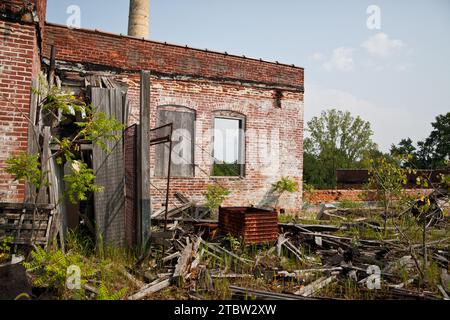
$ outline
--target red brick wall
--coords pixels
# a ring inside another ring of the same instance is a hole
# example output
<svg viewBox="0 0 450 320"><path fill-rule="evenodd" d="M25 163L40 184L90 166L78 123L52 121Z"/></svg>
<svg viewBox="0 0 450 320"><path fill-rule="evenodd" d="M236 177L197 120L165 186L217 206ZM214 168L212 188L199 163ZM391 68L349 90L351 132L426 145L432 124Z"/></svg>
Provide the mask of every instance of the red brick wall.
<svg viewBox="0 0 450 320"><path fill-rule="evenodd" d="M0 65L0 184L0 201L19 201L23 200L24 192L24 185L21 183L13 182L11 176L7 174L4 170L5 165L4 161L13 153L27 150L27 133L28 123L24 115L29 115L31 81L39 70L39 55L37 49L37 44L35 28L34 24L23 24L0 21Z"/></svg>
<svg viewBox="0 0 450 320"><path fill-rule="evenodd" d="M303 130L303 69L279 64L192 49L149 41L86 30L71 30L61 26L46 24L46 53L48 57L51 44L57 47L57 59L69 62L81 62L86 66L94 64L112 69L118 68L119 77L129 85L129 99L132 107L131 122L139 122L139 77L136 71L144 69L152 71L151 102L151 128L157 125L156 108L161 105L176 105L190 108L196 110L195 165L195 178L172 178L171 195L176 191L180 192L198 202L203 202L203 193L206 185L217 183L230 189L232 193L225 205L252 205L275 204L276 198L271 192L272 184L282 176L291 176L301 185L302 178ZM248 134L246 140L246 174L244 179L234 178L220 178L214 179L210 177L211 167L209 156L212 150L210 130L212 126L214 110L226 110L235 111L245 115ZM158 209L164 201L165 193L165 179L153 177L151 191L153 208ZM297 193L284 196L279 203L281 207L297 211L301 206L301 189ZM271 136L279 147L278 154L264 154L263 150ZM277 107L275 88L286 89L282 91L281 108ZM154 169L154 148L151 152L151 168L152 174ZM175 198L171 197L171 207L179 204Z"/></svg>
<svg viewBox="0 0 450 320"><path fill-rule="evenodd" d="M170 74L192 75L213 78L228 78L236 80L243 80L298 87L303 85L303 69L290 66L264 62L257 60L210 52L161 43L88 30L77 30L51 24L46 24L46 56L50 56L50 46L54 45L57 49L57 59L68 61L98 64L129 70L151 70L155 72Z"/></svg>
<svg viewBox="0 0 450 320"><path fill-rule="evenodd" d="M375 190L368 190L370 191L356 189L352 190L348 189L343 189L341 190L314 190L305 195L304 201L313 204L333 203L337 202L346 201L360 202L367 201L375 201L378 199L377 194ZM403 194L414 196L426 195L430 193L430 189L405 189Z"/></svg>
<svg viewBox="0 0 450 320"><path fill-rule="evenodd" d="M299 93L285 94L282 101L282 109L278 108L275 103L272 90L252 89L221 83L198 83L190 81L170 81L153 79L151 90L151 127L157 127L156 108L162 105L176 105L188 107L196 111L194 162L195 162L195 178L172 178L172 193L178 191L198 202L204 202L203 194L206 185L218 183L232 191L224 205L241 206L275 205L276 197L271 192L272 184L283 176L291 176L301 185L302 178L303 126L303 95ZM246 138L245 145L246 165L244 178L210 178L211 169L212 139L211 129L213 125L213 119L215 110L226 110L238 112L246 116ZM156 210L164 201L164 193L157 190L165 190L165 180L152 177L152 203ZM293 211L301 207L301 189L297 193L285 196L279 202L280 206ZM151 174L154 168L154 148L151 149ZM265 148L275 147L274 153L264 153ZM171 207L178 203L173 197ZM133 113L138 113L137 107L135 103Z"/></svg>
<svg viewBox="0 0 450 320"><path fill-rule="evenodd" d="M301 185L302 179L303 157L303 93L284 92L280 109L276 106L273 90L246 87L214 81L194 81L164 80L154 76L151 80L151 127L157 127L157 107L163 105L174 105L187 107L196 111L194 161L196 166L194 178L171 178L171 194L177 191L200 203L204 201L203 193L207 185L217 183L233 191L225 203L230 206L267 205L274 205L277 198L271 191L272 184L283 176L289 176L295 179L301 187L297 193L282 196L278 206L294 211L301 209L302 197ZM210 155L212 150L211 131L213 116L215 110L231 110L245 115L247 134L245 145L246 155L246 174L244 178L212 178L209 174L211 170ZM153 208L157 210L165 201L166 180L154 176L155 148L151 147L151 168L152 184L151 191ZM130 118L131 124L139 121L139 76L135 75L121 75L122 80L129 84L129 99L132 108ZM273 146L279 147L278 152L268 154L263 151L266 146L269 150ZM170 201L170 206L181 205L172 195ZM267 139L273 139L274 145L268 145Z"/></svg>
<svg viewBox="0 0 450 320"><path fill-rule="evenodd" d="M84 30L71 30L64 27L47 24L45 54L48 58L51 44L57 46L57 60L95 64L122 69L124 80L130 83L130 99L132 106L132 115L137 120L139 107L139 79L135 71L144 69L151 70L155 75L152 80L151 101L152 115L156 114L156 106L164 104L176 104L192 108L197 111L195 161L197 167L195 178L178 178L173 180L172 191L179 191L195 200L202 201L204 186L216 182L207 173L211 171L208 154L211 150L211 137L209 131L214 110L228 110L240 112L247 117L246 127L253 135L248 135L246 141L246 175L244 179L230 178L217 179L220 184L229 187L233 192L227 205L258 205L275 200L270 197L271 184L283 175L291 176L301 184L302 177L303 123L303 69L289 66L160 43ZM9 154L26 149L27 123L21 112L28 114L30 82L40 69L36 35L34 25L23 25L1 22L1 26L10 31L3 33L0 53L3 69L0 75L1 92L9 97L11 102L2 102L0 117L0 135L4 147L0 153L0 166L4 167L4 161ZM23 185L16 183L10 187L11 177L2 172L0 178L1 197L3 201L20 200L23 196ZM270 134L279 144L279 154L265 156L260 150ZM301 202L301 190L281 201L282 206L292 209L299 209ZM280 109L275 100L275 87L285 89ZM155 207L162 203L163 196L154 189L152 193ZM46 1L38 1L38 15L43 16ZM153 184L160 189L164 189L164 179L154 179ZM152 116L152 126L156 126L156 118ZM171 79L161 80L163 76L171 75ZM190 80L180 80L187 75Z"/></svg>

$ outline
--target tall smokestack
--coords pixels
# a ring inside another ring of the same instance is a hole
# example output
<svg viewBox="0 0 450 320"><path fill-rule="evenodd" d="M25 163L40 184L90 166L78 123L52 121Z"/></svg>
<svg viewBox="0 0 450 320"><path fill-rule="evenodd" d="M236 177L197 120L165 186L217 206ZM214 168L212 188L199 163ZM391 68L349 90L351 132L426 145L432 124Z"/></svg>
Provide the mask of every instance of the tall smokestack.
<svg viewBox="0 0 450 320"><path fill-rule="evenodd" d="M143 38L149 38L149 26L150 4L150 0L130 0L129 20L128 29L128 35L131 36Z"/></svg>

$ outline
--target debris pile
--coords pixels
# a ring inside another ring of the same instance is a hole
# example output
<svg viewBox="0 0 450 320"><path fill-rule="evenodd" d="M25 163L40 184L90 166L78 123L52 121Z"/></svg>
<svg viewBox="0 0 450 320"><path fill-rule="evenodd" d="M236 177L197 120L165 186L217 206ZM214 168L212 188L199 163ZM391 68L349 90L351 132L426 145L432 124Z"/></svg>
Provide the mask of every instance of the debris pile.
<svg viewBox="0 0 450 320"><path fill-rule="evenodd" d="M210 220L193 219L177 220L173 217L165 232L158 232L155 225L148 254L140 260L134 271L134 276L148 282L127 299L137 299L158 298L158 292L169 287L183 293L186 299L246 299L250 297L264 299L447 299L449 290L449 237L441 237L437 240L430 239L426 244L429 263L424 265L421 244L411 241L404 227L392 226L382 231L382 223L370 217L356 219L348 218L349 212L345 210L342 217L325 221L329 224L283 223L279 223L276 240L257 244L245 241L245 234L238 238L227 230L219 230L225 220L218 223ZM447 217L434 226L436 234L448 232L449 222ZM156 224L162 220L154 220Z"/></svg>

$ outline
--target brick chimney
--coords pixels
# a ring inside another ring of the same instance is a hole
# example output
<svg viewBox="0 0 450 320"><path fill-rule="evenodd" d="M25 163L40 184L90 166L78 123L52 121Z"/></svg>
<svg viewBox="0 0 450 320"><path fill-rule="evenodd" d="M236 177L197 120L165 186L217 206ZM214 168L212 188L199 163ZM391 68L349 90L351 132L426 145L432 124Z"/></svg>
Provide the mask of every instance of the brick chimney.
<svg viewBox="0 0 450 320"><path fill-rule="evenodd" d="M131 36L143 38L149 38L149 26L150 4L150 0L130 0L129 20L128 27L128 35Z"/></svg>

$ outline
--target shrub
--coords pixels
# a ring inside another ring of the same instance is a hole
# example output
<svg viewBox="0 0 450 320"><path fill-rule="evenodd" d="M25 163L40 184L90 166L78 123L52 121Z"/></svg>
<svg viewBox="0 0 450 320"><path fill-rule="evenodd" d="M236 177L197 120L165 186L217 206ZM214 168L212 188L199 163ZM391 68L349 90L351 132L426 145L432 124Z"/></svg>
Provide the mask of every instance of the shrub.
<svg viewBox="0 0 450 320"><path fill-rule="evenodd" d="M339 202L339 207L341 208L352 209L361 208L365 205L362 203L346 199L344 199Z"/></svg>
<svg viewBox="0 0 450 320"><path fill-rule="evenodd" d="M292 193L297 191L298 189L298 185L296 181L289 177L282 177L280 180L273 184L273 189L280 194L286 192Z"/></svg>
<svg viewBox="0 0 450 320"><path fill-rule="evenodd" d="M208 185L206 191L204 195L206 199L206 207L207 207L211 210L217 210L221 205L225 199L230 193L231 192L227 189L221 186L217 185Z"/></svg>
<svg viewBox="0 0 450 320"><path fill-rule="evenodd" d="M80 254L78 252L70 251L65 254L62 250L56 250L46 251L38 245L31 253L31 259L28 261L23 263L24 267L33 275L32 280L33 285L37 287L47 288L54 291L62 297L71 296L71 294L66 287L67 271L70 266L76 266L80 268L81 272L81 284L86 283L87 279L95 273L95 270L86 263L84 257Z"/></svg>
<svg viewBox="0 0 450 320"><path fill-rule="evenodd" d="M13 238L9 236L5 236L5 237L0 238L0 262L9 258L11 251L11 243L13 240Z"/></svg>
<svg viewBox="0 0 450 320"><path fill-rule="evenodd" d="M117 291L112 290L108 289L104 283L105 282L100 282L98 289L97 300L118 300L122 299L126 295L127 289L128 288L123 288Z"/></svg>

